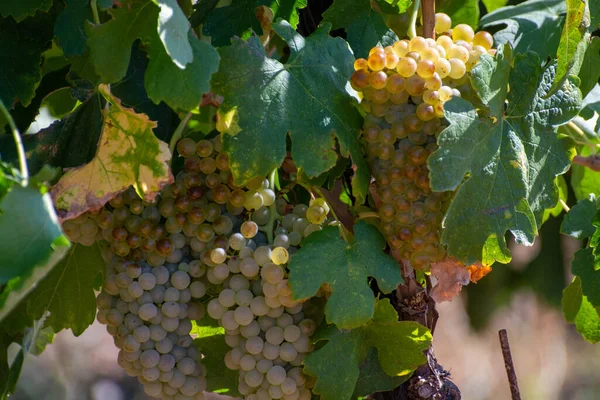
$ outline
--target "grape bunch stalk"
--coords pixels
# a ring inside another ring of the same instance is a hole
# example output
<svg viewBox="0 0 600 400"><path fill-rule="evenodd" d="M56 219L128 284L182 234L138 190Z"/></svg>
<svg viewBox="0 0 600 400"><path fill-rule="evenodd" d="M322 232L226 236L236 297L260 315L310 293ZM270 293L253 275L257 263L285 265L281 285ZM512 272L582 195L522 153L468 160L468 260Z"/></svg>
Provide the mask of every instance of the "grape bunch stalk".
<svg viewBox="0 0 600 400"><path fill-rule="evenodd" d="M107 266L102 292L97 296L97 320L106 326L119 350L118 363L129 375L138 377L148 395L162 399L204 399L206 368L201 364L202 354L193 346L192 321L201 320L207 313L225 329L225 341L232 349L223 358L226 368L239 371L238 391L247 399L310 399L314 379L304 375L302 368L304 358L312 349L311 336L316 329L316 322L304 315L305 303L294 300L287 278L287 264L305 237L327 225L337 223L329 217L329 207L322 197L313 199L310 205L290 205L281 197L277 198L271 180L257 177L242 188L234 184L226 155L218 136L210 140L180 139L177 148L184 161L184 167L173 183L163 188L155 202L143 202L132 189L116 196L103 209L63 222L64 230L73 242L88 246L97 242L101 245ZM316 296L327 296L325 287Z"/></svg>
<svg viewBox="0 0 600 400"><path fill-rule="evenodd" d="M451 19L447 14L439 13L435 15L435 30L438 35L437 40L416 36L408 40L401 40L388 47L375 47L370 50L368 59L360 58L355 61L351 84L363 96L360 105L365 114L362 137L375 182L381 228L394 255L419 270L428 270L432 263L443 260L447 255L440 243L440 234L443 215L451 196L451 192L439 193L432 192L429 183L427 160L430 154L437 149L436 139L446 126L444 118L444 104L453 97L469 91L468 73L476 66L483 54L494 55L493 38L488 32L482 31L475 33L469 25L460 24L451 29Z"/></svg>

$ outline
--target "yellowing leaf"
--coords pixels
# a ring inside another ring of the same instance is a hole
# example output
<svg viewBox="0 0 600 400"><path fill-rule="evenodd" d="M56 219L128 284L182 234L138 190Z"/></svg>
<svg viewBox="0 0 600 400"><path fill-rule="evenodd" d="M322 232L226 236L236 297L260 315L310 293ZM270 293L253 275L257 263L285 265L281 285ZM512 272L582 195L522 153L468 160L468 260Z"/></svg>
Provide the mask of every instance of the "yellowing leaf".
<svg viewBox="0 0 600 400"><path fill-rule="evenodd" d="M53 188L51 192L59 217L63 219L73 218L87 211L101 208L104 204L118 193L133 185L139 195L147 200L152 200L160 189L173 180L168 164L171 155L167 144L157 139L151 130L157 125L145 115L136 113L131 109L123 108L119 100L112 95L106 85L99 85L100 93L112 104L104 114L104 120L100 141L96 155L88 164L69 170Z"/></svg>
<svg viewBox="0 0 600 400"><path fill-rule="evenodd" d="M437 278L437 282L430 292L430 296L437 302L451 301L454 297L458 295L464 285L468 284L470 280L470 271L458 261L448 258L440 262L433 263L431 267L431 274Z"/></svg>

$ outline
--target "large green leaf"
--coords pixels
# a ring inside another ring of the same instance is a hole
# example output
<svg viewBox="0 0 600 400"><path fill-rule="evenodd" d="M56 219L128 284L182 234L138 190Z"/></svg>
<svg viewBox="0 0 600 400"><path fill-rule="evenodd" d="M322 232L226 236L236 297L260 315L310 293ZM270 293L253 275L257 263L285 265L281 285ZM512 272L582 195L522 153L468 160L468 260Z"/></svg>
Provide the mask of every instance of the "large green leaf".
<svg viewBox="0 0 600 400"><path fill-rule="evenodd" d="M258 34L263 33L260 23L256 16L255 11L259 6L266 6L272 8L274 15L273 20L280 18L288 21L293 28L296 28L299 21L298 11L297 10L306 6L307 0L233 0L230 5L212 10L205 19L202 32L206 35L211 36L213 45L219 47L228 45L234 36L241 37L247 36L251 30Z"/></svg>
<svg viewBox="0 0 600 400"><path fill-rule="evenodd" d="M206 367L207 371L206 379L207 381L207 391L216 392L233 396L238 396L238 372L227 368L224 362L225 355L230 349L225 340L225 330L206 314L203 319L198 321L192 321L193 328L190 334L197 337L194 340L194 345L203 355L202 364Z"/></svg>
<svg viewBox="0 0 600 400"><path fill-rule="evenodd" d="M581 279L577 276L572 283L563 290L562 307L566 321L575 325L578 332L589 342L594 343L600 341L600 320L599 309L594 307L583 294L582 289Z"/></svg>
<svg viewBox="0 0 600 400"><path fill-rule="evenodd" d="M374 347L369 350L367 357L361 363L359 376L357 380L354 392L354 396L367 396L373 393L378 392L392 390L399 386L409 378L409 375L391 376L385 373L379 362L377 349Z"/></svg>
<svg viewBox="0 0 600 400"><path fill-rule="evenodd" d="M362 325L372 318L375 308L375 300L367 279L374 276L380 290L385 293L392 291L402 280L397 263L388 255L384 253L385 241L374 226L362 221L355 225L355 238L353 243L348 243L340 238L338 227L331 226L313 234L304 241L301 249L291 257L289 282L295 299L307 298L313 296L322 284L327 283L331 286L331 294L325 307L325 314L328 323L333 323L343 329L351 329Z"/></svg>
<svg viewBox="0 0 600 400"><path fill-rule="evenodd" d="M87 36L84 28L87 23L92 20L92 11L89 0L65 0L66 7L57 17L54 28L54 33L57 39L58 43L62 49L64 54L68 58L74 56L82 56L88 46L86 44Z"/></svg>
<svg viewBox="0 0 600 400"><path fill-rule="evenodd" d="M355 166L356 173L353 183L353 192L360 204L365 199L369 180L369 173L356 136L361 123L359 112L352 106L347 83L353 71L354 58L346 42L342 39L329 37L330 24L324 24L308 38L303 38L284 20L273 25L276 32L289 44L291 53L286 65L268 58L258 37L251 37L248 41L236 40L232 46L220 49L221 67L213 77L212 90L225 98L219 112L220 118L218 127L223 133L224 148L230 155L232 172L236 182L241 183L257 176L264 176L282 163L286 154L286 138L290 134L292 146L291 152L297 166L303 169L308 176L315 177L332 168L337 163L336 138L342 156L350 156Z"/></svg>
<svg viewBox="0 0 600 400"><path fill-rule="evenodd" d="M416 322L408 321L398 322L397 314L387 298L377 302L374 317L363 326L350 330L340 330L335 325L330 325L318 332L315 339L328 341L324 346L310 354L305 360L305 372L318 378L314 392L320 395L322 400L350 400L360 374L360 366L367 356L371 348L377 348L379 362L383 371L391 377L398 376L407 377L420 365L427 361L423 351L429 347L432 338L429 330Z"/></svg>
<svg viewBox="0 0 600 400"><path fill-rule="evenodd" d="M578 239L584 239L590 237L594 234L595 228L592 222L597 211L596 206L596 202L589 199L583 199L570 209L570 210L565 216L561 225L560 232Z"/></svg>
<svg viewBox="0 0 600 400"><path fill-rule="evenodd" d="M0 0L0 13L4 18L11 16L18 22L19 22L25 19L29 16L34 16L37 11L47 12L52 5L52 0Z"/></svg>
<svg viewBox="0 0 600 400"><path fill-rule="evenodd" d="M28 106L31 102L35 95L35 91L39 84L42 77L40 68L42 59L42 53L51 47L51 40L53 36L53 27L54 16L50 13L39 13L34 17L28 18L18 24L11 17L0 19L0 60L0 99L8 108L12 108L15 102L19 101L23 106ZM5 1L1 4L21 4L21 1Z"/></svg>
<svg viewBox="0 0 600 400"><path fill-rule="evenodd" d="M198 39L190 32L189 39L193 52L193 61L182 70L175 65L160 43L152 43L149 55L151 60L145 74L145 87L150 99L157 104L163 101L175 109L190 110L198 106L202 98L202 94L209 91L211 76L217 71L219 63L219 56L216 50L209 44Z"/></svg>
<svg viewBox="0 0 600 400"><path fill-rule="evenodd" d="M92 60L96 70L104 83L115 83L125 76L130 59L132 45L137 38L145 41L149 38L157 35L155 27L159 12L158 6L149 1L130 7L115 8L108 10L113 19L103 24L94 26L87 25L88 43Z"/></svg>
<svg viewBox="0 0 600 400"><path fill-rule="evenodd" d="M595 252L593 248L588 247L577 251L571 263L571 272L575 275L581 278L583 293L594 307L600 307L600 271L596 262L595 261Z"/></svg>
<svg viewBox="0 0 600 400"><path fill-rule="evenodd" d="M548 57L554 57L559 43L566 10L565 0L529 0L517 5L500 8L482 17L478 24L483 28L494 31L498 28L502 28L493 35L497 46L509 43L514 47L515 54L535 51L543 61Z"/></svg>
<svg viewBox="0 0 600 400"><path fill-rule="evenodd" d="M436 8L436 12L442 12L448 14L452 20L452 26L455 26L459 24L467 24L473 27L477 26L479 18L479 0L438 0L438 7Z"/></svg>
<svg viewBox="0 0 600 400"><path fill-rule="evenodd" d="M50 314L45 322L56 332L65 329L72 329L74 336L79 336L87 327L93 323L96 313L96 306L94 289L99 274L103 273L105 266L98 245L86 247L77 243L66 256L37 286L26 298L28 314L37 320L48 310Z"/></svg>
<svg viewBox="0 0 600 400"><path fill-rule="evenodd" d="M335 0L333 4L323 14L323 21L332 23L333 29L345 29L347 33L347 40L353 50L356 57L367 57L370 49L383 41L387 41L390 30L386 25L381 14L373 9L371 0ZM410 0L403 0L397 3L401 12L405 12L411 4Z"/></svg>
<svg viewBox="0 0 600 400"><path fill-rule="evenodd" d="M581 101L580 92L569 79L553 96L546 97L554 77L554 65L541 68L539 56L530 52L513 58L509 47L505 46L495 58L485 55L472 72L472 84L482 101L489 109L489 116L479 116L472 104L460 98L454 98L445 105L446 117L451 124L439 137L440 148L429 158L431 185L434 191L453 190L460 187L447 212L442 240L448 247L449 253L468 265L482 259L486 265L496 260L508 261L509 253L504 237L505 231L510 230L518 243L532 244L545 209L554 207L558 200L558 191L554 183L555 177L567 171L570 165L568 141L557 136L556 126L565 123L578 114Z"/></svg>
<svg viewBox="0 0 600 400"><path fill-rule="evenodd" d="M158 19L158 33L166 51L175 65L181 69L186 68L186 65L192 62L194 56L188 36L190 25L185 15L178 4L177 0L153 0L160 8Z"/></svg>
<svg viewBox="0 0 600 400"><path fill-rule="evenodd" d="M567 75L577 75L582 65L586 51L590 43L590 35L587 31L589 24L589 11L587 8L587 1L577 0L566 0L567 6L566 18L557 52L557 57L558 61L552 91L556 90L560 86Z"/></svg>
<svg viewBox="0 0 600 400"><path fill-rule="evenodd" d="M488 13L505 6L508 2L508 0L482 0L486 8Z"/></svg>

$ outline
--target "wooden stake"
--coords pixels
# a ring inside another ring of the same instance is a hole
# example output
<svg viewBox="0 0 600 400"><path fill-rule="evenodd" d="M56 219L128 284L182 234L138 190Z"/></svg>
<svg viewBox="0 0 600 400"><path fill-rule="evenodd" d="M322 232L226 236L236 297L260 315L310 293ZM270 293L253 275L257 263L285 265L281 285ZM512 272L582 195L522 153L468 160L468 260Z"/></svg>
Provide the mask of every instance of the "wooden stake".
<svg viewBox="0 0 600 400"><path fill-rule="evenodd" d="M499 338L500 342L509 384L512 397L512 400L521 400L516 373L514 367L513 363L509 344L506 329L499 330Z"/></svg>
<svg viewBox="0 0 600 400"><path fill-rule="evenodd" d="M431 38L435 39L435 0L422 0L422 8L423 30L423 37L427 38Z"/></svg>

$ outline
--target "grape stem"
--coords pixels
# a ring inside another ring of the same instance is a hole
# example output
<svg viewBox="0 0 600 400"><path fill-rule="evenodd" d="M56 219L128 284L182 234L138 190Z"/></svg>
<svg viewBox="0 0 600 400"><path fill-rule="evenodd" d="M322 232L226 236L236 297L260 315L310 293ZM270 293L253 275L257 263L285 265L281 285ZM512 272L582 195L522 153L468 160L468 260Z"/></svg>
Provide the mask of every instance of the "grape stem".
<svg viewBox="0 0 600 400"><path fill-rule="evenodd" d="M378 213L376 212L370 211L372 212L364 212L358 213L356 220L363 220L369 218L375 218L379 219L380 217Z"/></svg>
<svg viewBox="0 0 600 400"><path fill-rule="evenodd" d="M23 180L23 185L26 186L28 182L29 177L29 173L27 165L25 150L23 145L21 136L19 131L13 119L8 110L0 99L0 110L4 116L10 126L17 150L19 160L21 176Z"/></svg>
<svg viewBox="0 0 600 400"><path fill-rule="evenodd" d="M323 193L318 187L314 187L311 189L315 192L327 202L329 206L331 212L335 219L335 220L339 222L339 227L342 238L347 242L350 243L350 239L348 236L349 231L346 228L336 213L335 208Z"/></svg>
<svg viewBox="0 0 600 400"><path fill-rule="evenodd" d="M274 239L273 234L274 229L275 221L279 219L279 215L277 211L276 202L275 200L269 207L269 220L262 230L265 232L269 244L272 244ZM270 174L268 179L269 183L269 188L275 192L275 181L277 170L278 169L274 169Z"/></svg>
<svg viewBox="0 0 600 400"><path fill-rule="evenodd" d="M182 137L184 130L192 116L192 112L190 110L186 115L181 121L174 132L169 144L169 148L171 153L171 161L172 161L175 150L177 143Z"/></svg>
<svg viewBox="0 0 600 400"><path fill-rule="evenodd" d="M91 0L90 3L91 8L93 16L94 24L99 25L100 23L100 22L97 5L97 0Z"/></svg>
<svg viewBox="0 0 600 400"><path fill-rule="evenodd" d="M435 39L435 0L422 0L422 9L423 31L423 37L427 38L431 38Z"/></svg>
<svg viewBox="0 0 600 400"><path fill-rule="evenodd" d="M568 206L563 199L559 199L559 202L562 207L565 211L566 212L568 213L570 211L570 207L568 207Z"/></svg>
<svg viewBox="0 0 600 400"><path fill-rule="evenodd" d="M421 0L415 0L413 3L412 13L411 11L409 26L407 32L408 38L412 38L417 36L416 31L416 23L420 7Z"/></svg>

